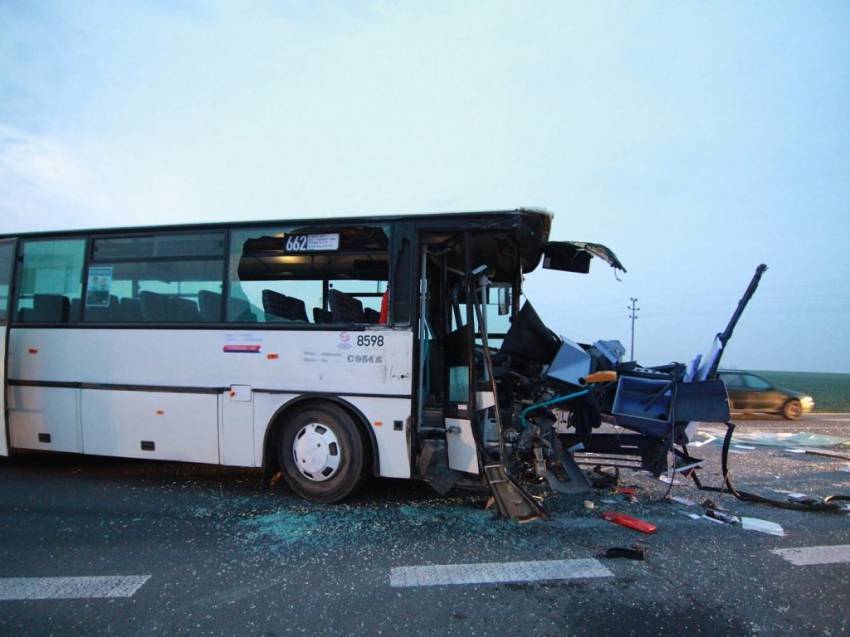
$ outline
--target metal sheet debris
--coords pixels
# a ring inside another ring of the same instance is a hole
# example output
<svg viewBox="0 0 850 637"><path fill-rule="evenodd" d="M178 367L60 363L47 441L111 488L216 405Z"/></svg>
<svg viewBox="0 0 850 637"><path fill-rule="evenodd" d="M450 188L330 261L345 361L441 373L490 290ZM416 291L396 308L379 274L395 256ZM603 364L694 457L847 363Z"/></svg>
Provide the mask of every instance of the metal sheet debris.
<svg viewBox="0 0 850 637"><path fill-rule="evenodd" d="M781 537L785 536L784 530L782 526L776 523L762 519L747 517L741 517L741 523L744 530L750 530Z"/></svg>

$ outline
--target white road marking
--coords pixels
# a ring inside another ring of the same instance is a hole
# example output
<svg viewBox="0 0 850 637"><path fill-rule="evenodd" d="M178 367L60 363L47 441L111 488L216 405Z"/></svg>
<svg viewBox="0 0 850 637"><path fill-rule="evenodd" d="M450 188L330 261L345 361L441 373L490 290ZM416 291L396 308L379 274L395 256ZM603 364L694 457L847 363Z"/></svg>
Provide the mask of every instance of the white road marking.
<svg viewBox="0 0 850 637"><path fill-rule="evenodd" d="M850 563L850 544L846 545L820 546L779 549L773 549L772 552L784 558L784 559L797 566L820 565L844 563Z"/></svg>
<svg viewBox="0 0 850 637"><path fill-rule="evenodd" d="M130 576L104 576L58 577L0 578L0 601L62 599L103 598L131 597L150 577L150 575L132 575Z"/></svg>
<svg viewBox="0 0 850 637"><path fill-rule="evenodd" d="M566 560L532 561L516 562L409 566L392 568L390 575L390 586L395 587L404 587L495 583L514 583L587 578L609 577L614 576L612 572L595 559L572 559Z"/></svg>

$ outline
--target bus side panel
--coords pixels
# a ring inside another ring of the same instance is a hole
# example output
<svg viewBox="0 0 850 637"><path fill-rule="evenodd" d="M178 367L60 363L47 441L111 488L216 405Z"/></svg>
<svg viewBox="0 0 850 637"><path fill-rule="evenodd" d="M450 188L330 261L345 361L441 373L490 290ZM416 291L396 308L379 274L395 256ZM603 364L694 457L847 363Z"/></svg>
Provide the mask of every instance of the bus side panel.
<svg viewBox="0 0 850 637"><path fill-rule="evenodd" d="M346 399L368 419L377 443L380 462L380 473L381 477L404 478L411 478L411 465L408 427L410 423L411 400L362 397L351 397Z"/></svg>
<svg viewBox="0 0 850 637"><path fill-rule="evenodd" d="M409 420L411 404L410 399L348 396L341 394L337 397L349 404L361 413L368 421L378 446L379 466L379 475L383 477L406 478L411 477L408 437ZM256 392L254 396L256 422L264 425L255 427L256 435L254 446L256 452L256 466L262 466L262 452L268 426L282 407L300 395L296 394L273 394Z"/></svg>
<svg viewBox="0 0 850 637"><path fill-rule="evenodd" d="M219 461L221 465L250 467L255 466L254 427L254 400L250 388L245 386L235 386L219 396L221 417L219 423L220 457Z"/></svg>
<svg viewBox="0 0 850 637"><path fill-rule="evenodd" d="M86 454L212 463L219 463L218 438L218 397L213 395L155 392L99 390L82 389L83 450Z"/></svg>
<svg viewBox="0 0 850 637"><path fill-rule="evenodd" d="M356 332L339 331L167 329L117 329L29 328L13 327L10 337L9 380L131 385L137 386L221 389L236 385L280 391L371 394L408 397L411 393L412 333L408 330L378 329Z"/></svg>
<svg viewBox="0 0 850 637"><path fill-rule="evenodd" d="M13 448L70 452L82 452L80 426L79 401L79 389L62 388L12 386L9 389L9 414L11 443Z"/></svg>
<svg viewBox="0 0 850 637"><path fill-rule="evenodd" d="M7 375L5 350L6 352L6 338L7 324L0 324L0 367L0 400L0 456L7 456L9 452L7 442L7 435L6 400L7 392L6 381Z"/></svg>
<svg viewBox="0 0 850 637"><path fill-rule="evenodd" d="M239 465L261 465L266 426L286 398L308 393L345 397L352 405L365 400L362 411L370 422L380 421L386 424L372 427L381 450L381 475L406 478L410 473L405 431L392 430L394 420L408 421L412 381L412 332L381 328L355 332L338 331L250 330L15 328L11 330L9 377L13 384L49 383L81 386L85 394L83 409L85 453L179 459ZM158 452L165 442L161 440L154 452L142 452L140 431L134 430L126 442L114 443L95 436L120 437L123 432L107 420L119 413L127 414L126 426L134 426L128 414L142 408L147 419L153 406L140 401L148 392L161 392L168 396L196 396L203 405L212 404L208 415L191 417L182 427L200 427L197 454L184 449L181 429L175 429L168 457ZM212 460L208 450L210 428L221 449ZM256 402L258 393L273 396L262 405ZM405 407L384 409L385 399Z"/></svg>

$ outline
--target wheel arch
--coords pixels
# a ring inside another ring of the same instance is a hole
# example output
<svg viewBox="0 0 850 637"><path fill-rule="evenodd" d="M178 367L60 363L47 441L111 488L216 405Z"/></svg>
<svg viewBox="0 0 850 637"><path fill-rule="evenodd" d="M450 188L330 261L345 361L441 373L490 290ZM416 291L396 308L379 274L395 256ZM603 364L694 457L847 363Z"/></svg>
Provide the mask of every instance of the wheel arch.
<svg viewBox="0 0 850 637"><path fill-rule="evenodd" d="M287 415L296 409L309 405L320 405L330 403L346 411L355 423L364 441L368 443L368 450L371 461L372 475L380 475L380 460L377 439L373 430L362 411L349 402L339 397L322 394L312 394L308 393L299 395L287 401L278 408L266 424L263 440L262 468L264 483L269 484L272 478L280 469L276 451L278 436L282 425Z"/></svg>

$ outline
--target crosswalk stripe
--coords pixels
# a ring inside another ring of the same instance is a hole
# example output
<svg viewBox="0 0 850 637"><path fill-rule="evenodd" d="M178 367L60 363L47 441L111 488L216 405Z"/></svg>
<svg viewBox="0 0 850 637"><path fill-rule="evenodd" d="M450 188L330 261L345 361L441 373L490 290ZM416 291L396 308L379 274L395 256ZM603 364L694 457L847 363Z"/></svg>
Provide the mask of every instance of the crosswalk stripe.
<svg viewBox="0 0 850 637"><path fill-rule="evenodd" d="M514 583L587 578L610 577L614 575L596 559L570 559L563 560L504 562L411 566L396 567L390 570L390 586L397 587L498 583Z"/></svg>
<svg viewBox="0 0 850 637"><path fill-rule="evenodd" d="M130 598L149 579L151 575L131 575L129 576L102 576L56 577L0 578L0 601L27 600L67 599L98 598Z"/></svg>
<svg viewBox="0 0 850 637"><path fill-rule="evenodd" d="M844 563L850 563L850 544L846 545L820 546L778 549L773 549L772 552L782 557L789 562L797 566L820 565Z"/></svg>

